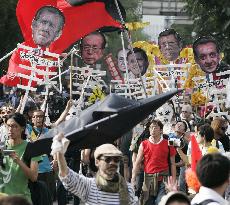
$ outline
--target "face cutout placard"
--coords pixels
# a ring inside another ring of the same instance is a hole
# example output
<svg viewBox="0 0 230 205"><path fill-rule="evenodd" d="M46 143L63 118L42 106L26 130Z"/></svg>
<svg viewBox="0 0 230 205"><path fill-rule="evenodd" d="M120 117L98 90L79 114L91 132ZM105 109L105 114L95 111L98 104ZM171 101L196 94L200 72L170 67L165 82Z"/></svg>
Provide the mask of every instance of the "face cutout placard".
<svg viewBox="0 0 230 205"><path fill-rule="evenodd" d="M193 50L196 63L197 63L202 70L206 73L212 73L216 71L217 71L221 59L219 47L217 41L213 38L208 36L204 36L197 39L193 44Z"/></svg>
<svg viewBox="0 0 230 205"><path fill-rule="evenodd" d="M106 40L103 34L99 32L94 32L84 37L81 41L81 55L84 63L88 65L95 65L97 61L101 59L103 57Z"/></svg>
<svg viewBox="0 0 230 205"><path fill-rule="evenodd" d="M127 49L126 48L123 52L123 49L122 49L118 51L117 56L117 62L119 70L124 73L125 72L126 72L125 62L127 57L127 53L130 51Z"/></svg>
<svg viewBox="0 0 230 205"><path fill-rule="evenodd" d="M31 28L32 26L32 37L34 42L37 46L44 47L49 47L51 43L58 39L61 36L65 21L65 18L62 12L58 9L54 7L50 6L43 6L45 7L41 7L37 12L32 22Z"/></svg>
<svg viewBox="0 0 230 205"><path fill-rule="evenodd" d="M179 57L181 49L182 49L181 37L179 35L174 29L169 29L162 31L159 35L158 40L158 44L161 52L165 59L169 61L174 61Z"/></svg>
<svg viewBox="0 0 230 205"><path fill-rule="evenodd" d="M136 77L139 77L141 75L143 76L146 72L149 65L148 58L146 52L140 48L134 48L133 50L134 54L130 50L127 54L127 63L129 71ZM137 66L138 63L138 68ZM135 56L133 55L135 54ZM137 65L136 63L137 61Z"/></svg>

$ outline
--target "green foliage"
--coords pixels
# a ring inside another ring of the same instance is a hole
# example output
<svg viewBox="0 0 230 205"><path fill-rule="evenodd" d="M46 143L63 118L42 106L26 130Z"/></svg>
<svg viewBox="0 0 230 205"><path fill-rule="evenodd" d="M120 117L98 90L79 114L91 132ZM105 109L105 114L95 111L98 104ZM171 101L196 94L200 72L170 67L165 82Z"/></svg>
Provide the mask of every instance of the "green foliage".
<svg viewBox="0 0 230 205"><path fill-rule="evenodd" d="M225 55L225 61L230 64L230 8L230 1L222 0L185 0L183 1L187 3L187 5L186 9L189 14L194 20L194 30L197 34L197 38L198 36L207 35L211 35L215 37L219 42Z"/></svg>
<svg viewBox="0 0 230 205"><path fill-rule="evenodd" d="M192 45L193 41L192 37L191 35L193 30L193 26L191 25L184 25L174 24L170 27L176 30L177 32L181 37L183 41L183 45L185 46L190 45Z"/></svg>
<svg viewBox="0 0 230 205"><path fill-rule="evenodd" d="M120 0L120 1L125 9L126 11L126 15L127 17L125 23L130 22L137 22L141 21L142 15L142 14L140 11L140 6L142 2L141 0ZM115 58L115 56L118 50L122 48L122 45L120 35L118 32L112 32L114 33L110 33L107 35L108 39L108 45L107 52L112 52ZM136 31L130 31L130 34L133 42L138 41L142 41L149 40L149 36L142 31L142 29L140 29ZM128 43L126 34L124 32L123 36L124 36L125 45L127 48Z"/></svg>
<svg viewBox="0 0 230 205"><path fill-rule="evenodd" d="M119 2L121 2L126 11L127 17L126 21L128 22L133 21L138 21L140 20L142 16L140 11L139 8L139 7L142 2L141 0L122 0Z"/></svg>

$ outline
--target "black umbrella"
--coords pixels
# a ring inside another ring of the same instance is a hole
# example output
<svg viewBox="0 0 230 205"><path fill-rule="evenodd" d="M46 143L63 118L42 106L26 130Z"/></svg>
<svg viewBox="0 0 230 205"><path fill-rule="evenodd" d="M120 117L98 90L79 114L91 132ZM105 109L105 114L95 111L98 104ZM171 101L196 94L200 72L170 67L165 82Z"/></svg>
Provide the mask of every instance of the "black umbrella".
<svg viewBox="0 0 230 205"><path fill-rule="evenodd" d="M26 151L31 157L40 155L45 153L49 154L51 151L52 138L59 132L63 132L66 137L70 140L70 145L68 149L71 150L72 148L77 149L93 148L100 145L104 143L110 143L119 138L124 134L130 130L136 125L161 106L178 92L178 90L174 90L169 92L139 101L127 99L121 96L114 94L109 95L102 101L95 104L81 112L80 117L73 118L60 124L60 125L55 128L50 130L47 134L40 139L33 143L30 143Z"/></svg>

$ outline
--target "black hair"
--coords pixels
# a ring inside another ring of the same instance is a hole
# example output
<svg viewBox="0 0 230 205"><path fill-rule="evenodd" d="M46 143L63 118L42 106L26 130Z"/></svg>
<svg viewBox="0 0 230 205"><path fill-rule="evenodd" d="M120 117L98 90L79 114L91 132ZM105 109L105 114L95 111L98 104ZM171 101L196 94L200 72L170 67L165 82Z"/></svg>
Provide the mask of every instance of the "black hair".
<svg viewBox="0 0 230 205"><path fill-rule="evenodd" d="M198 131L199 129L202 125L207 124L211 125L211 121L208 119L201 119L200 121L195 124L195 125L197 128Z"/></svg>
<svg viewBox="0 0 230 205"><path fill-rule="evenodd" d="M189 198L184 194L179 192L174 194L167 200L167 201L165 205L169 205L169 204L174 202L187 203L189 205L191 204Z"/></svg>
<svg viewBox="0 0 230 205"><path fill-rule="evenodd" d="M80 41L80 48L82 49L83 44L82 46L84 38L91 35L97 35L101 36L102 40L103 40L102 45L102 49L104 49L106 45L106 40L105 36L102 32L98 31L93 31L95 32L90 33L83 37Z"/></svg>
<svg viewBox="0 0 230 205"><path fill-rule="evenodd" d="M202 157L200 161L198 163L196 169L196 173L199 180L202 186L204 186L208 188L214 188L218 187L222 185L229 179L230 171L230 160L226 157L220 154L220 153L217 153L213 154L208 154Z"/></svg>
<svg viewBox="0 0 230 205"><path fill-rule="evenodd" d="M25 117L23 117L25 116L19 113L15 113L11 115L9 115L9 118L8 116L7 120L12 119L23 128L25 129L26 127L27 122ZM22 139L26 139L26 135L25 132L22 132Z"/></svg>
<svg viewBox="0 0 230 205"><path fill-rule="evenodd" d="M177 41L179 46L182 47L182 39L180 35L173 29L167 29L163 31L159 34L158 39L158 44L160 49L160 47L159 42L161 37L172 35L174 35L174 37L175 37Z"/></svg>
<svg viewBox="0 0 230 205"><path fill-rule="evenodd" d="M27 101L25 105L25 107L23 113L26 114L30 111L33 111L38 109L36 104L32 101Z"/></svg>
<svg viewBox="0 0 230 205"><path fill-rule="evenodd" d="M36 21L38 20L43 12L47 11L51 13L59 15L59 16L61 20L59 27L59 32L62 28L63 29L65 22L65 17L63 13L57 8L52 6L46 6L42 7L37 11L35 16L34 19Z"/></svg>
<svg viewBox="0 0 230 205"><path fill-rule="evenodd" d="M147 69L149 65L148 57L146 53L143 49L135 47L133 49L134 54L135 53L140 53L141 55L144 59L144 68L141 74L142 75L144 75L145 74ZM128 60L128 56L132 54L132 53L131 49L130 52L129 50L127 54L127 58Z"/></svg>
<svg viewBox="0 0 230 205"><path fill-rule="evenodd" d="M8 120L11 119L12 119L18 124L22 127L26 127L26 119L25 118L22 114L18 113L13 113L15 114L9 115Z"/></svg>
<svg viewBox="0 0 230 205"><path fill-rule="evenodd" d="M200 37L194 41L193 46L193 51L195 59L199 58L198 57L197 48L199 45L206 44L211 42L211 43L215 44L217 52L218 53L220 53L220 48L218 43L215 38L214 38L211 36L204 36Z"/></svg>
<svg viewBox="0 0 230 205"><path fill-rule="evenodd" d="M177 121L176 124L180 122L182 122L184 124L185 130L184 129L185 133L187 131L189 127L188 122L187 122L184 120L179 120L181 121ZM191 129L190 128L190 130L191 130Z"/></svg>
<svg viewBox="0 0 230 205"><path fill-rule="evenodd" d="M31 205L31 204L28 200L21 196L16 196L16 195L14 196L6 196L1 198L0 201L0 205L16 205L14 204L21 205Z"/></svg>
<svg viewBox="0 0 230 205"><path fill-rule="evenodd" d="M151 125L151 124L155 124L159 126L161 130L163 130L163 126L164 126L162 122L160 120L152 119L150 122L149 128Z"/></svg>
<svg viewBox="0 0 230 205"><path fill-rule="evenodd" d="M203 125L199 127L199 132L202 137L204 137L207 142L212 142L212 141L214 138L214 131L212 127L210 126L212 125L206 124Z"/></svg>

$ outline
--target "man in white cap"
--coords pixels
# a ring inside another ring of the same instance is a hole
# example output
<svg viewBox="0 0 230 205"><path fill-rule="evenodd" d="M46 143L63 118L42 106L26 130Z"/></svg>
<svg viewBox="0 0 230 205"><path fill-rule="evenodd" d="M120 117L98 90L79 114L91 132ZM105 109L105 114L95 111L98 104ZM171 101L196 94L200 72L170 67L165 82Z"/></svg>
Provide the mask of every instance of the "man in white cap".
<svg viewBox="0 0 230 205"><path fill-rule="evenodd" d="M59 177L65 188L69 191L76 195L87 205L94 205L98 204L103 205L134 205L138 204L138 200L135 196L134 191L130 183L127 183L121 175L117 171L119 163L122 159L122 152L115 147L114 145L110 144L104 144L96 148L94 155L95 159L95 165L97 166L98 170L95 178L89 178L79 174L68 168L65 160L64 153L66 149L64 141L67 141L63 134L60 134L54 137L52 146L52 150L51 154L57 159L59 168Z"/></svg>

